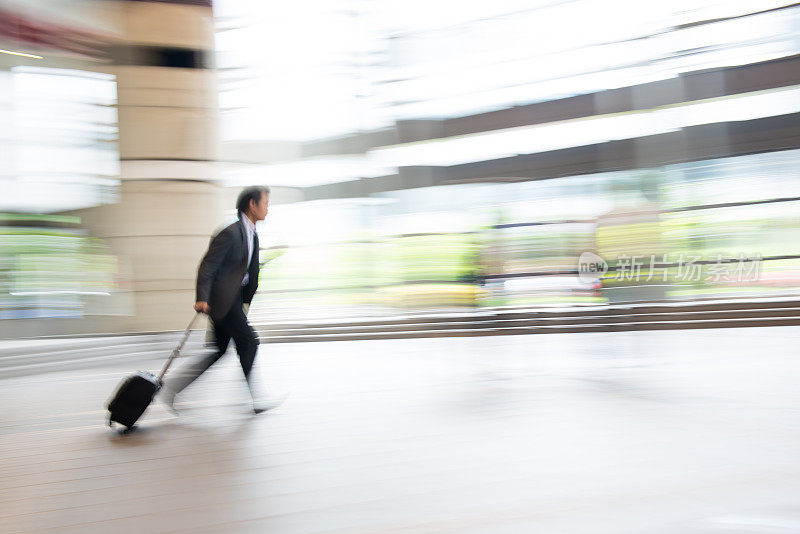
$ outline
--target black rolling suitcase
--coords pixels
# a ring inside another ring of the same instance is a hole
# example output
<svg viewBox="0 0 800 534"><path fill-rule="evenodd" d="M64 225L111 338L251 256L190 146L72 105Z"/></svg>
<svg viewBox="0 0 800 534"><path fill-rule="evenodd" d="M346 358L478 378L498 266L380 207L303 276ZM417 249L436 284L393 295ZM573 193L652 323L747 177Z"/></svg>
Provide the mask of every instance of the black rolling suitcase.
<svg viewBox="0 0 800 534"><path fill-rule="evenodd" d="M124 379L119 386L107 406L109 412L108 419L109 427L116 423L125 427L125 432L130 431L151 403L156 393L161 389L164 376L175 358L178 356L190 334L192 326L200 315L199 312L191 321L178 345L173 351L158 376L148 372L140 371Z"/></svg>

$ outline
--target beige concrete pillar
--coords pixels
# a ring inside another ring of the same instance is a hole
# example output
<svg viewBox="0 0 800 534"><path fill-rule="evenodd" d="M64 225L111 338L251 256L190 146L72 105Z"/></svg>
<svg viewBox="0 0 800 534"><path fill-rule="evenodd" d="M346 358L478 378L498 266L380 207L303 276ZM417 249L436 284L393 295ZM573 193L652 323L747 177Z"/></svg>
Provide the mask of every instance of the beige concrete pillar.
<svg viewBox="0 0 800 534"><path fill-rule="evenodd" d="M112 71L117 77L121 180L120 203L78 212L91 234L104 239L118 256L128 278L121 289L130 297L129 315L92 319L98 330L137 331L156 331L184 328L193 314L194 286L197 266L212 232L223 221L226 196L218 182L218 112L216 75L212 67L214 43L213 20L210 2L174 3L131 1L102 2L106 20L121 38L120 43L114 47L116 64Z"/></svg>

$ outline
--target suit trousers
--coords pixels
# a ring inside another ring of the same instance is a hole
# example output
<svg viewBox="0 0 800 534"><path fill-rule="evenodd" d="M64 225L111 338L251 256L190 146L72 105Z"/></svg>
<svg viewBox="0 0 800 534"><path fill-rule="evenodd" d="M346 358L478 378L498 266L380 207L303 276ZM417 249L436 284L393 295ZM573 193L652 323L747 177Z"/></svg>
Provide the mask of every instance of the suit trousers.
<svg viewBox="0 0 800 534"><path fill-rule="evenodd" d="M225 354L232 338L234 342L243 372L252 396L256 397L250 374L258 348L259 341L254 330L249 324L243 308L242 297L240 290L229 312L221 319L215 321L212 319L215 335L215 348L205 356L181 369L170 383L169 388L173 394L178 394L221 358Z"/></svg>

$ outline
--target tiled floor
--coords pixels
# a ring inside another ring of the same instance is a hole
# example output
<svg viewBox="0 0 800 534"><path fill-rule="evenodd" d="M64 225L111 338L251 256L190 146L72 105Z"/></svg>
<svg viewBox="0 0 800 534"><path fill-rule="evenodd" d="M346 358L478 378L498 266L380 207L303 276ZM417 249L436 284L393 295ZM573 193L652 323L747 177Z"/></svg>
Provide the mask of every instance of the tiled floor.
<svg viewBox="0 0 800 534"><path fill-rule="evenodd" d="M248 415L245 386L232 356L186 392L181 418L173 418L157 403L145 417L138 432L122 437L104 425L103 404L121 377L136 368L121 366L0 380L0 532L138 533L187 532L332 532L645 533L800 532L800 327L489 337L262 345L257 371L271 395L291 394L278 410L258 416Z"/></svg>

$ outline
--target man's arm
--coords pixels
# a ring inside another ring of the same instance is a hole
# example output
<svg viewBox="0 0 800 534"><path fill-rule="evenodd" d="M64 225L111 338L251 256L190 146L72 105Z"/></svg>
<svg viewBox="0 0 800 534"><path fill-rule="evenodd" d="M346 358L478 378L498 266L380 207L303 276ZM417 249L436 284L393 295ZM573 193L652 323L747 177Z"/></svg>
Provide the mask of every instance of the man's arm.
<svg viewBox="0 0 800 534"><path fill-rule="evenodd" d="M231 246L231 232L222 231L213 238L205 255L201 261L198 271L196 289L196 301L195 310L201 312L208 313L208 307L207 303L210 296L211 286L215 277L221 266Z"/></svg>

